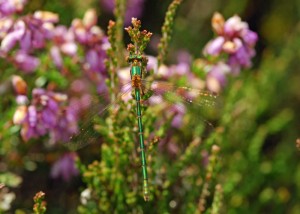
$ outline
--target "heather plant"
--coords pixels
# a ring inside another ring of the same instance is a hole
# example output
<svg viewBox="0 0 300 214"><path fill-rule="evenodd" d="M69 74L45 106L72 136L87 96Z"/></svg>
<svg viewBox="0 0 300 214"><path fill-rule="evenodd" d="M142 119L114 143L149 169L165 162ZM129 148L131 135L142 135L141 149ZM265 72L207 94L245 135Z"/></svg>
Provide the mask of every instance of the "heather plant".
<svg viewBox="0 0 300 214"><path fill-rule="evenodd" d="M34 213L39 214L44 214L46 211L46 202L44 201L45 193L41 192L39 192L34 196L33 201L34 199L34 204L33 209Z"/></svg>
<svg viewBox="0 0 300 214"><path fill-rule="evenodd" d="M282 84L286 84L285 72L291 64L295 64L299 55L298 28L278 55L267 53L259 68L250 71L258 37L238 15L226 19L219 13L214 13L211 21L214 37L203 47L195 46L203 55L195 57L186 52L179 53L177 62L168 59L177 13L184 1L173 0L167 9L156 54L148 55L147 45L155 35L149 32L146 26L132 16L141 16L143 8L143 1L101 1L101 5L114 13L115 21L110 21L106 30L98 26L98 17L95 9L87 10L81 19L76 17L69 26L61 25L57 14L46 11L37 11L23 16L22 11L28 1L0 1L0 53L2 69L0 91L1 96L0 141L1 164L0 187L0 211L7 211L18 197L11 189L21 188L28 183L25 172L35 173L34 187L45 191L39 184L38 170L48 165L47 176L60 181L61 185L68 185L80 176L80 187L76 186L77 195L69 212L88 213L257 213L268 211L297 213L297 198L299 194L292 189L300 190L297 181L299 175L294 173L300 166L292 160L296 150L281 142L295 142L293 125L294 109L273 98L289 94L289 88L282 89ZM143 54L141 66L147 86L155 88L158 83L167 82L162 89L143 97L142 118L144 129L149 188L149 201L144 201L138 130L134 98L130 92L130 69L125 56ZM39 192L34 199L34 213L45 213L44 192ZM123 26L127 25L133 24L125 29L132 42L125 50ZM47 211L55 213L66 212L48 203ZM63 205L68 203L56 193L54 197ZM275 145L273 138L280 138ZM179 96L175 96L181 86L181 90Z"/></svg>

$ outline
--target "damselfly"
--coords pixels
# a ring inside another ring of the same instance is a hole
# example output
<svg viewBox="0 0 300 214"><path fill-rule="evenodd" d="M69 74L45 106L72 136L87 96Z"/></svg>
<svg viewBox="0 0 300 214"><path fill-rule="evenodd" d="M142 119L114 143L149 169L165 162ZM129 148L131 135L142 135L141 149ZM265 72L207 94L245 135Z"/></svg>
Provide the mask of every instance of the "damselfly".
<svg viewBox="0 0 300 214"><path fill-rule="evenodd" d="M131 97L135 100L136 105L135 110L137 119L139 148L141 159L141 163L143 178L143 193L145 201L149 199L149 190L147 169L145 141L144 138L142 116L143 118L143 112L141 107L144 105L162 105L165 103L169 104L178 111L182 111L184 105L189 107L192 106L198 107L209 106L213 106L215 103L216 95L207 91L199 90L186 87L178 87L171 83L164 81L148 81L144 79L142 65L141 66L144 56L138 55L132 55L127 59L131 65L130 74L131 78L131 82L125 84L121 87L121 91L111 103L99 109L99 105L95 105L86 118L88 121L97 115L104 117L103 115L113 108L118 108L121 103ZM97 123L93 124L93 122L83 123L82 129L79 134L72 138L73 144L67 145L76 149L83 147L93 141L100 141L99 136L92 126L97 125ZM166 112L172 108L166 108Z"/></svg>
<svg viewBox="0 0 300 214"><path fill-rule="evenodd" d="M138 137L142 171L143 177L143 194L145 201L149 201L149 189L148 178L145 143L143 130L142 113L142 105L153 98L155 103L159 104L161 100L165 100L167 97L168 102L202 106L205 105L214 105L216 94L206 91L199 90L186 87L178 87L165 81L147 81L145 78L145 66L147 63L147 59L143 54L137 44L136 44L129 47L129 56L127 60L131 67L130 70L130 74L131 80L121 88L121 92L117 95L112 103L100 110L98 108L97 112L101 114L112 107L115 107L118 103L123 101L125 97L132 96L136 104L136 113L138 128ZM80 141L78 147L82 147L89 142L88 139L90 136L89 130L84 124L82 131L79 135L73 136L71 140ZM90 116L94 113L90 112Z"/></svg>

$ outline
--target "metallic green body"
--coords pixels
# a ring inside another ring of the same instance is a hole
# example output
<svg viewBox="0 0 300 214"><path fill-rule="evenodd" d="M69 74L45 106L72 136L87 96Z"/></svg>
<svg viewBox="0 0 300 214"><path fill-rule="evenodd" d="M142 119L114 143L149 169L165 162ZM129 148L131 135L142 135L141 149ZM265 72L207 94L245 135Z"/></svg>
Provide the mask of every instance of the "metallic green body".
<svg viewBox="0 0 300 214"><path fill-rule="evenodd" d="M138 132L139 138L140 148L141 160L142 166L143 180L143 192L145 201L148 201L149 199L148 177L147 172L146 156L145 151L144 140L143 131L142 118L140 102L140 91L139 89L135 89L135 95L137 106L136 105L136 110L138 122L138 128L139 134Z"/></svg>
<svg viewBox="0 0 300 214"><path fill-rule="evenodd" d="M142 120L141 105L140 103L141 99L141 92L139 88L135 88L136 109L136 111L138 122L138 132L140 148L141 160L142 165L143 181L143 190L144 200L147 201L149 200L149 193L148 180L147 169L146 158L144 141L143 128ZM142 76L141 67L139 66L133 65L131 69L131 75L132 77L136 75Z"/></svg>
<svg viewBox="0 0 300 214"><path fill-rule="evenodd" d="M140 66L133 65L131 69L131 76L137 75L141 76L142 75Z"/></svg>

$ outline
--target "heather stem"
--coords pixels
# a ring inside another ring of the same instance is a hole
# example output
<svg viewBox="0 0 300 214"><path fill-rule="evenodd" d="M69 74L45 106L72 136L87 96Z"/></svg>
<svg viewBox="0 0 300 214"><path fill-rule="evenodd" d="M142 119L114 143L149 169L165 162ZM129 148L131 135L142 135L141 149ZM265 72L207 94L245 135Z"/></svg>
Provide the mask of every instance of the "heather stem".
<svg viewBox="0 0 300 214"><path fill-rule="evenodd" d="M223 193L223 189L221 184L217 184L215 187L215 192L213 201L212 206L211 214L216 214L220 213L220 210L222 205Z"/></svg>
<svg viewBox="0 0 300 214"><path fill-rule="evenodd" d="M221 148L216 145L213 145L212 148L211 154L209 158L209 162L207 168L204 185L203 186L200 198L198 204L198 209L196 213L196 214L200 214L204 212L206 208L206 199L210 194L209 187L212 180L213 175L217 161L218 154Z"/></svg>
<svg viewBox="0 0 300 214"><path fill-rule="evenodd" d="M117 68L118 70L118 65L117 52L118 54L117 48L118 50L116 38L117 37L116 32L117 32L116 23L113 21L109 21L108 30L108 39L111 45L109 49L107 50L107 54L108 58L106 62L106 67L110 76L110 81L111 99L112 103L115 99L116 93L115 93L116 73Z"/></svg>
<svg viewBox="0 0 300 214"><path fill-rule="evenodd" d="M175 0L169 5L167 13L166 14L163 26L162 27L162 37L158 45L159 52L158 57L158 66L160 66L164 61L168 52L168 46L171 39L172 33L173 32L174 20L177 10L182 1L183 0Z"/></svg>
<svg viewBox="0 0 300 214"><path fill-rule="evenodd" d="M115 8L114 13L116 20L116 32L115 30L116 36L116 41L117 55L118 65L119 67L123 64L124 60L124 54L123 49L124 51L123 38L124 21L126 9L126 4L127 0L115 0L116 4Z"/></svg>
<svg viewBox="0 0 300 214"><path fill-rule="evenodd" d="M34 201L34 203L33 210L35 214L44 214L46 211L46 202L44 201L45 193L44 193L40 191L41 192L36 193L36 194L33 199Z"/></svg>

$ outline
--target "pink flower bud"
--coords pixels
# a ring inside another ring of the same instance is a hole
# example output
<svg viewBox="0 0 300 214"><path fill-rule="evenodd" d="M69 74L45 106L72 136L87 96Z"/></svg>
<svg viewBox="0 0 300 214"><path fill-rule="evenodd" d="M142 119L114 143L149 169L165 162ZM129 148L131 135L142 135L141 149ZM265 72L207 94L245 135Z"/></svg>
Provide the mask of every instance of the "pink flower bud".
<svg viewBox="0 0 300 214"><path fill-rule="evenodd" d="M89 9L89 11L88 9L84 15L83 21L83 25L87 28L88 28L88 29L97 24L97 14L95 9Z"/></svg>
<svg viewBox="0 0 300 214"><path fill-rule="evenodd" d="M14 114L13 118L13 122L15 125L19 125L22 124L22 123L24 120L27 114L27 107L24 105L20 106L18 106L17 109Z"/></svg>
<svg viewBox="0 0 300 214"><path fill-rule="evenodd" d="M211 21L213 30L219 35L223 34L224 26L225 21L223 16L220 13L216 12L215 12L213 16Z"/></svg>
<svg viewBox="0 0 300 214"><path fill-rule="evenodd" d="M35 18L40 20L44 22L48 22L57 23L59 21L59 17L58 14L47 11L37 11L33 14L34 18Z"/></svg>
<svg viewBox="0 0 300 214"><path fill-rule="evenodd" d="M16 93L19 95L25 95L27 92L27 85L25 81L19 76L15 75L13 75L12 80L12 84Z"/></svg>

